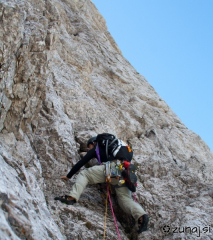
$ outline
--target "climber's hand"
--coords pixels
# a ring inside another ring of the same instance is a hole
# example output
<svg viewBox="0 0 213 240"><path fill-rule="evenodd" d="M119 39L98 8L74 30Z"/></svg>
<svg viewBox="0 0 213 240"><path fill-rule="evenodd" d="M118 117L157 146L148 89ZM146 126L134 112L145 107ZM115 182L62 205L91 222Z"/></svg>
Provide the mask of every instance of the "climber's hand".
<svg viewBox="0 0 213 240"><path fill-rule="evenodd" d="M64 180L68 181L70 179L65 176L62 176L61 179Z"/></svg>

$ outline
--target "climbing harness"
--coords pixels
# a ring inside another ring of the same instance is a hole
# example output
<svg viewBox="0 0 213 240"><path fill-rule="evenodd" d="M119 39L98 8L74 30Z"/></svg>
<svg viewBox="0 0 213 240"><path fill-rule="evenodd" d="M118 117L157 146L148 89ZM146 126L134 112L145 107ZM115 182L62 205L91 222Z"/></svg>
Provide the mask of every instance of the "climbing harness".
<svg viewBox="0 0 213 240"><path fill-rule="evenodd" d="M107 162L103 164L105 164L105 170L106 182L111 182L111 174L110 161Z"/></svg>
<svg viewBox="0 0 213 240"><path fill-rule="evenodd" d="M110 161L102 163L105 165L105 170L106 182L111 182L111 178L114 178L119 179L119 185L123 184L124 183L126 182L122 179L121 181L122 175L122 170L124 170L123 165L120 160L113 160L115 161Z"/></svg>

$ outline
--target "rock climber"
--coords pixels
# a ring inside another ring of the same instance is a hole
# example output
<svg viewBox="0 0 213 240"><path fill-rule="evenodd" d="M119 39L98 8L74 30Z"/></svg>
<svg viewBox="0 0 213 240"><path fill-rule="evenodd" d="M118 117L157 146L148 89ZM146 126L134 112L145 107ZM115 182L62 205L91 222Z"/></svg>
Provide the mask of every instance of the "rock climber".
<svg viewBox="0 0 213 240"><path fill-rule="evenodd" d="M83 166L87 163L93 158L99 158L100 162L101 165L94 166L84 170L79 173L76 179L76 181L71 190L69 195L59 196L61 197L55 197L55 200L58 200L69 205L76 203L79 199L87 184L91 184L102 183L106 182L105 169L106 168L105 163L109 161L113 161L114 159L125 160L130 163L133 154L131 150L129 152L127 146L122 140L117 139L120 144L114 145L115 156L106 154L105 147L98 146L99 150L99 157L97 155L97 139L98 136L90 138L87 143L88 151L86 155L82 159L76 163L67 175L60 178L67 181L72 178L75 173ZM120 187L118 186L119 179L114 178L112 177L110 182L115 188L116 194L118 201L119 205L126 213L131 214L138 224L138 233L140 233L147 230L149 219L148 215L140 205L140 204L134 201L131 196L131 191L135 192L135 189L131 183L131 181L126 181L126 184ZM132 173L134 181L134 167Z"/></svg>

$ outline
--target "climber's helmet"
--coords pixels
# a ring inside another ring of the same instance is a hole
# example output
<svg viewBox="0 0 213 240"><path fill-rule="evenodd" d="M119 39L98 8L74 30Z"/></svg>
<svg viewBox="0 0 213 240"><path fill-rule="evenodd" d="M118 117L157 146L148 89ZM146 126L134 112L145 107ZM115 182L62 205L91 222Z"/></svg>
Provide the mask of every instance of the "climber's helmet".
<svg viewBox="0 0 213 240"><path fill-rule="evenodd" d="M90 144L93 144L93 146L95 141L96 143L97 137L96 136L91 138L87 141L87 146L88 148Z"/></svg>

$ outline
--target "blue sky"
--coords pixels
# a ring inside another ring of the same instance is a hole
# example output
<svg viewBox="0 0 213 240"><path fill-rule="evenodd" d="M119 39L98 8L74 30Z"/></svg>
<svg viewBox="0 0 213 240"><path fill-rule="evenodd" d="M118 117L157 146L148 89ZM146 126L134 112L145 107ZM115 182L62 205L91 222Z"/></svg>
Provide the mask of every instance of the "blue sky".
<svg viewBox="0 0 213 240"><path fill-rule="evenodd" d="M208 145L213 152L213 149L213 88L213 0L106 0L92 0L107 22L108 29L121 50L124 56L140 74L142 74L155 89L157 93L161 96L189 129L197 133Z"/></svg>

